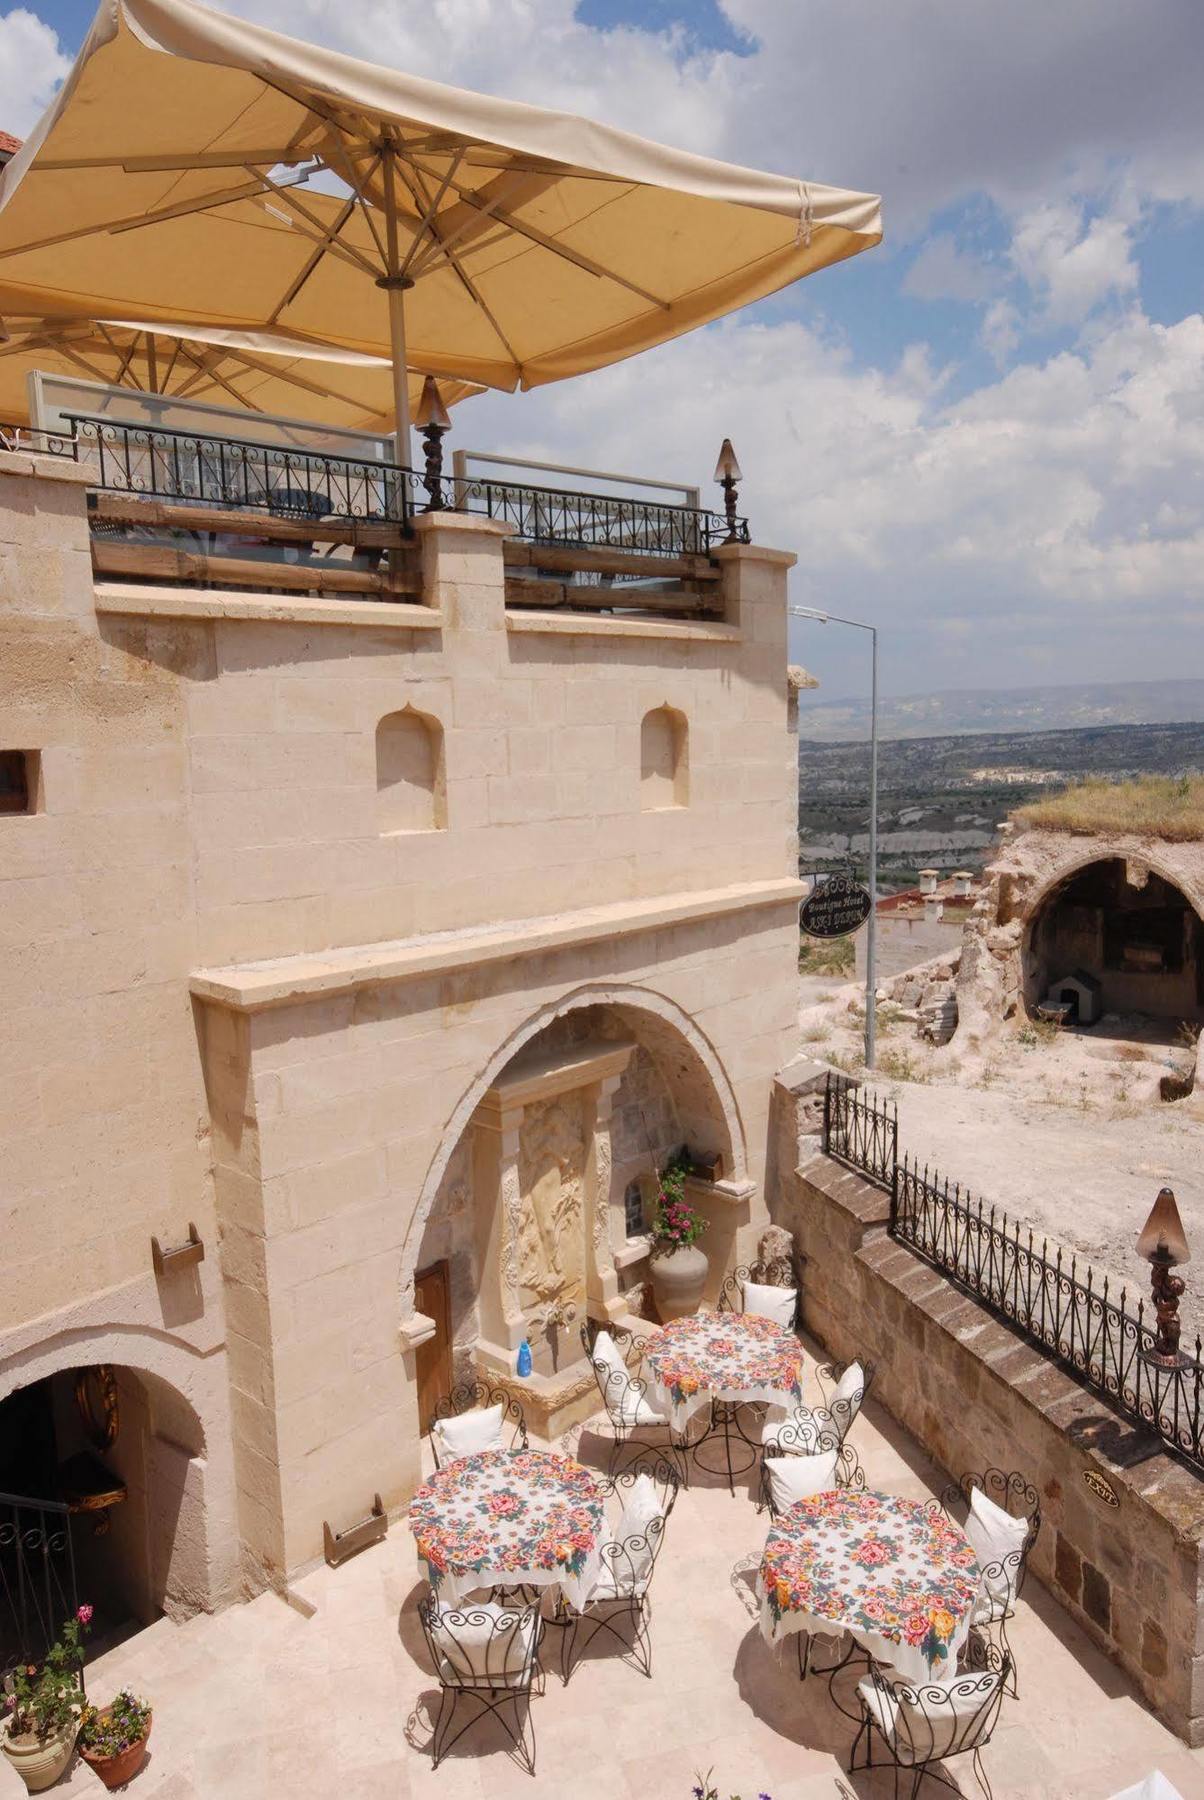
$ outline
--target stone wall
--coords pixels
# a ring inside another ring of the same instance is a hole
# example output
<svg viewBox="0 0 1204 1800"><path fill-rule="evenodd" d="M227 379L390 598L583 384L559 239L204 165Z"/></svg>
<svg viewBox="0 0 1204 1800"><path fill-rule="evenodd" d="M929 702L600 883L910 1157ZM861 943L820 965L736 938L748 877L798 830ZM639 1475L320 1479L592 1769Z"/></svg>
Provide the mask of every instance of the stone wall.
<svg viewBox="0 0 1204 1800"><path fill-rule="evenodd" d="M873 1396L953 1475L992 1465L1023 1471L1041 1493L1043 1523L1031 1560L1030 1571L1130 1674L1155 1710L1191 1745L1204 1744L1204 1483L1163 1453L1125 1469L1110 1453L1133 1439L1126 1422L888 1234L889 1197L820 1153L814 1096L824 1076L808 1063L787 1069L777 1084L774 1218L791 1231L805 1260L804 1324L834 1357L868 1356L878 1364ZM1113 1506L1087 1483L1087 1474L1115 1497ZM1039 1678L1039 1671L1020 1670L1021 1683Z"/></svg>

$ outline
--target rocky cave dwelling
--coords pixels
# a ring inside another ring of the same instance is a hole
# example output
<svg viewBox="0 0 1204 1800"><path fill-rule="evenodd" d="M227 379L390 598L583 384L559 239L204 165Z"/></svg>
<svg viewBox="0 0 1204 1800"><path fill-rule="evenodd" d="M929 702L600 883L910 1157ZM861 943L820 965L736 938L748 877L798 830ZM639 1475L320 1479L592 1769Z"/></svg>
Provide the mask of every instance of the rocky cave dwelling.
<svg viewBox="0 0 1204 1800"><path fill-rule="evenodd" d="M402 601L256 594L106 579L93 572L88 465L10 451L0 456L3 959L4 1314L0 1336L0 1489L38 1496L57 1478L99 1522L77 1534L81 1586L113 1619L187 1613L290 1579L379 1496L397 1510L417 1483L423 1418L455 1369L509 1380L524 1335L536 1353L522 1399L535 1428L555 1430L594 1405L574 1317L623 1317L647 1268L639 1196L668 1152L686 1144L697 1163L692 1195L709 1217L710 1292L764 1229L767 1122L773 1076L793 1051L797 943L796 752L786 660L786 575L792 555L739 543L711 553L711 617L650 617L508 606L503 527L480 517L433 512L417 520L415 596Z"/></svg>

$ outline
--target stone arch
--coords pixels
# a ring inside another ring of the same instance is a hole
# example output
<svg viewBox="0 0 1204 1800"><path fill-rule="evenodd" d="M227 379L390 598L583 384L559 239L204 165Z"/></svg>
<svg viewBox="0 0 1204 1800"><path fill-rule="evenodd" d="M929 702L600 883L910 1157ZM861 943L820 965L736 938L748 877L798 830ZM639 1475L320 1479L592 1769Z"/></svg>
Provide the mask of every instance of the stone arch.
<svg viewBox="0 0 1204 1800"><path fill-rule="evenodd" d="M104 1455L105 1463L126 1483L128 1502L112 1509L104 1545L125 1561L123 1589L133 1615L146 1624L161 1613L179 1619L234 1599L238 1586L239 1547L224 1358L200 1355L192 1346L162 1330L120 1323L73 1326L14 1351L0 1362L0 1405L25 1389L95 1364L110 1364L116 1376L123 1421L117 1442ZM80 1535L86 1557L80 1575L86 1579L90 1537ZM65 1439L59 1448L68 1453L75 1447Z"/></svg>
<svg viewBox="0 0 1204 1800"><path fill-rule="evenodd" d="M375 736L378 828L383 836L445 829L447 824L446 786L443 726L437 718L410 705L384 716L378 723Z"/></svg>
<svg viewBox="0 0 1204 1800"><path fill-rule="evenodd" d="M401 1258L400 1291L402 1318L411 1316L414 1277L425 1230L446 1170L485 1092L524 1046L559 1019L576 1010L602 1004L615 1010L629 1025L633 1035L663 1067L664 1058L678 1058L674 1070L679 1089L691 1095L690 1121L697 1128L708 1119L715 1142L704 1146L722 1152L726 1175L737 1184L747 1180L747 1149L743 1125L731 1082L712 1044L688 1013L665 995L649 988L588 982L537 1011L502 1042L456 1106L443 1131L408 1227Z"/></svg>
<svg viewBox="0 0 1204 1800"><path fill-rule="evenodd" d="M1104 1010L1186 1019L1204 1018L1204 883L1193 882L1191 868L1182 867L1173 847L1099 841L1063 854L1031 884L1016 909L1020 924L1018 986L1027 1009L1039 1003L1050 981L1078 966L1102 982ZM1145 972L1136 961L1130 968L1124 941L1145 935L1150 938L1151 960ZM1162 965L1156 968L1158 940L1166 938Z"/></svg>
<svg viewBox="0 0 1204 1800"><path fill-rule="evenodd" d="M689 799L689 773L688 720L684 713L665 702L644 714L641 727L641 810L648 811L687 806Z"/></svg>

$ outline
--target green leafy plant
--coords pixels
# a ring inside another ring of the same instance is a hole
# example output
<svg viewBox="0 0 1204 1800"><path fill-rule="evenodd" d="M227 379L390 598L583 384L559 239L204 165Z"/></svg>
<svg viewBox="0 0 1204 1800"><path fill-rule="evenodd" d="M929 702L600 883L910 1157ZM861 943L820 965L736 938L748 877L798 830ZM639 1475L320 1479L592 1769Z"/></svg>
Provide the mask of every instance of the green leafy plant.
<svg viewBox="0 0 1204 1800"><path fill-rule="evenodd" d="M692 1791L693 1800L720 1800L719 1791L712 1782L713 1770L709 1770L705 1775L697 1773ZM772 1800L772 1796L762 1792L757 1795L756 1800ZM733 1793L728 1800L741 1800L741 1796Z"/></svg>
<svg viewBox="0 0 1204 1800"><path fill-rule="evenodd" d="M687 1156L679 1152L660 1172L658 1192L651 1224L652 1249L666 1252L696 1244L706 1230L708 1223L685 1197L684 1185L690 1166Z"/></svg>
<svg viewBox="0 0 1204 1800"><path fill-rule="evenodd" d="M94 1608L84 1603L78 1607L74 1617L64 1622L57 1639L42 1662L19 1665L14 1672L9 1733L11 1737L34 1736L41 1742L74 1726L84 1705L79 1675L84 1659L84 1639L91 1625Z"/></svg>
<svg viewBox="0 0 1204 1800"><path fill-rule="evenodd" d="M106 1708L98 1708L88 1705L83 1709L78 1746L98 1759L115 1757L145 1737L151 1723L151 1706L124 1688Z"/></svg>

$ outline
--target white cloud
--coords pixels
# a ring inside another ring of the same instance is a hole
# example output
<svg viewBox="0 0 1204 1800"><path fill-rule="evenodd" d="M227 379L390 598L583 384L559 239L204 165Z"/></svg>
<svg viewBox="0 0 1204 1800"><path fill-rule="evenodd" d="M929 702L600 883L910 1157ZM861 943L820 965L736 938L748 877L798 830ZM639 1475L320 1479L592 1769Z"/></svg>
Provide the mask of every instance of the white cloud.
<svg viewBox="0 0 1204 1800"><path fill-rule="evenodd" d="M1204 512L1196 475L1204 454L1204 318L1162 328L1136 312L1113 321L1080 349L1014 370L962 400L944 399L943 373L911 354L893 371L857 369L850 354L796 321L759 327L732 322L584 380L522 398L470 401L455 417L460 442L601 467L632 468L705 484L720 440L730 434L746 474L742 495L758 539L798 550L794 598L881 622L890 686L897 690L1024 681L1035 664L1060 660L1076 679L1165 674L1164 630L1178 618L1204 665ZM843 666L840 641L829 633L822 641L821 675Z"/></svg>
<svg viewBox="0 0 1204 1800"><path fill-rule="evenodd" d="M1069 202L1047 202L1020 215L1013 232L1010 256L1015 269L1033 293L1045 322L1053 326L1079 325L1100 302L1114 297L1132 295L1139 288L1140 272L1133 253L1132 206L1087 220L1081 208Z"/></svg>
<svg viewBox="0 0 1204 1800"><path fill-rule="evenodd" d="M948 299L970 302L987 300L1000 285L1001 275L982 258L961 250L950 233L940 232L929 237L910 266L902 283L903 291L919 299Z"/></svg>
<svg viewBox="0 0 1204 1800"><path fill-rule="evenodd" d="M55 32L32 12L23 7L0 15L0 128L22 138L37 120L70 67L69 59L61 54Z"/></svg>

